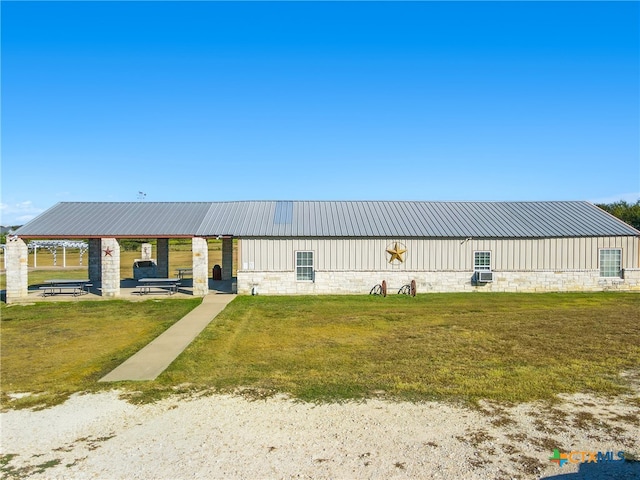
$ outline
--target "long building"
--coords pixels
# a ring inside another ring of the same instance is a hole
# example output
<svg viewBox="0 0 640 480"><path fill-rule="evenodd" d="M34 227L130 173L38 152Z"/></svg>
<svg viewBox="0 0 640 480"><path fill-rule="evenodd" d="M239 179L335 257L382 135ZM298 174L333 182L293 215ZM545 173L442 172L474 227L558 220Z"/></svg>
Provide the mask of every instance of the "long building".
<svg viewBox="0 0 640 480"><path fill-rule="evenodd" d="M61 202L19 229L7 244L7 301L27 295L26 239L87 239L89 243L89 279L100 284L104 296L119 296L119 240L125 238L158 238L158 276L168 276L169 254L168 241L172 238L192 238L194 295L204 295L208 292L207 241L214 238L222 239L222 277L231 279L233 240L238 241L237 293L284 294L363 294L384 281L390 290L415 282L418 292L491 291L506 292L640 290L640 232L592 204L579 201L534 202L320 201L244 201L236 202L162 202L100 203Z"/></svg>

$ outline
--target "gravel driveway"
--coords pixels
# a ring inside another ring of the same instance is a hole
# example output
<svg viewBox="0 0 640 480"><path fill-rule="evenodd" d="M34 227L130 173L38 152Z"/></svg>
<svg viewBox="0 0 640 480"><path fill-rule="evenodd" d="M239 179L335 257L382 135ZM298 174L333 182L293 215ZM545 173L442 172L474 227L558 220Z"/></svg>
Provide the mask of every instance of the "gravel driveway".
<svg viewBox="0 0 640 480"><path fill-rule="evenodd" d="M38 411L11 410L1 414L2 478L118 479L257 478L334 478L529 479L562 475L562 480L585 478L640 478L640 463L630 462L568 463L561 467L549 459L557 448L560 452L622 452L637 456L640 452L640 410L636 395L610 400L583 395L566 396L554 405L540 403L505 406L484 403L477 409L432 402L418 404L377 400L336 404L310 404L279 397L251 401L241 396L213 395L169 398L154 404L135 406L120 398L118 391L74 396L62 405Z"/></svg>

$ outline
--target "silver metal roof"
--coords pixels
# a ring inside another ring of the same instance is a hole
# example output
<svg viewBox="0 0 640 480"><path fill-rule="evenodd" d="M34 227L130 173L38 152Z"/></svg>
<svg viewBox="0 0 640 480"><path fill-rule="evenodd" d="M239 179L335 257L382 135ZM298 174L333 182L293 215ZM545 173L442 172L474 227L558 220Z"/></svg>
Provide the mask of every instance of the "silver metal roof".
<svg viewBox="0 0 640 480"><path fill-rule="evenodd" d="M412 201L240 201L236 202L135 202L121 203L105 202L87 203L65 202L57 204L19 229L15 234L28 238L53 238L128 237L147 238L231 235L237 237L317 237L514 238L613 236L640 236L640 232L588 202L576 201L541 202L434 202Z"/></svg>

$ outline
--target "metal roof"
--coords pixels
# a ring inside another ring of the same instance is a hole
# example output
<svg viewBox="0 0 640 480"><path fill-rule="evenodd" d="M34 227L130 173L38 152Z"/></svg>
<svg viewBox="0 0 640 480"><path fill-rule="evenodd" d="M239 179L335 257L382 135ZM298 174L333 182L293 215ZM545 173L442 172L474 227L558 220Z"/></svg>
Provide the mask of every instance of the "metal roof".
<svg viewBox="0 0 640 480"><path fill-rule="evenodd" d="M318 237L517 238L616 236L640 236L640 232L592 204L580 201L534 202L435 202L413 201L240 201L236 202L130 202L124 203L102 202L65 202L57 204L19 229L15 234L28 238L60 238L125 237L150 238L230 235L237 237Z"/></svg>

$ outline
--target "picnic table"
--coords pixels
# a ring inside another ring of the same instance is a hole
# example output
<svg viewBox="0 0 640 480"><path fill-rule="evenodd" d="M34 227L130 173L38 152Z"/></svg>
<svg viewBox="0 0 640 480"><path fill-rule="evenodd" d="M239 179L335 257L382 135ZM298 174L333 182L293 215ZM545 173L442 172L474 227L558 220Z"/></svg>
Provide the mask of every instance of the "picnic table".
<svg viewBox="0 0 640 480"><path fill-rule="evenodd" d="M157 289L157 293L166 293L169 295L176 293L180 284L179 278L142 278L138 280L137 290L136 293L143 295L152 293L152 289Z"/></svg>
<svg viewBox="0 0 640 480"><path fill-rule="evenodd" d="M44 284L38 288L42 291L42 296L62 294L65 293L69 293L75 296L87 294L89 287L94 286L89 280L75 279L53 279L44 281Z"/></svg>

